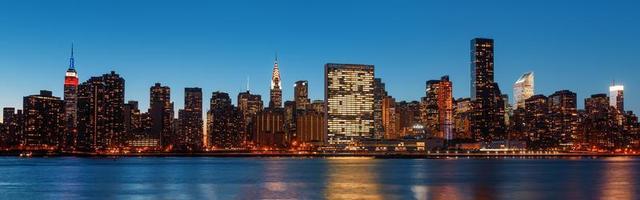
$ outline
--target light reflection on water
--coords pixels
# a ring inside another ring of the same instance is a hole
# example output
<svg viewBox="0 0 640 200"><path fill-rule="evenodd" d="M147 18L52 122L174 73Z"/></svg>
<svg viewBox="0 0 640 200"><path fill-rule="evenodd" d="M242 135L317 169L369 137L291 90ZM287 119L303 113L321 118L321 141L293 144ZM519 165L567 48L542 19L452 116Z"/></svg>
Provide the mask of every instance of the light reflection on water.
<svg viewBox="0 0 640 200"><path fill-rule="evenodd" d="M381 159L326 158L142 158L99 159L87 158L33 158L29 159L2 157L0 161L0 199L437 199L453 200L458 199L639 199L640 160L635 158L571 159L526 160L516 159L486 159L482 160L468 159L446 160L408 159Z"/></svg>

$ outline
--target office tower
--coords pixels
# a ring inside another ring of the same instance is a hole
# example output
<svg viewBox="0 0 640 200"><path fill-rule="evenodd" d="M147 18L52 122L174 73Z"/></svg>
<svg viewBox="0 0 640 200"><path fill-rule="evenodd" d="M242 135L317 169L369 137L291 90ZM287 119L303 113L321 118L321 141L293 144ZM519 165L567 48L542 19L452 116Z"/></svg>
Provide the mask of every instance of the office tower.
<svg viewBox="0 0 640 200"><path fill-rule="evenodd" d="M295 83L294 88L294 95L295 105L297 110L307 109L310 104L310 100L308 96L308 81L304 80L300 80Z"/></svg>
<svg viewBox="0 0 640 200"><path fill-rule="evenodd" d="M535 149L544 149L557 146L557 145L549 133L549 128L548 117L549 109L548 98L543 95L535 95L525 100L525 122L526 120L525 132L527 136L530 148Z"/></svg>
<svg viewBox="0 0 640 200"><path fill-rule="evenodd" d="M422 126L421 121L420 102L416 101L406 102L408 101L401 101L396 103L396 108L398 120L397 128L398 128L398 137L415 136L424 136L417 134L422 134L422 131L417 133L413 131L415 131L414 127L420 125L418 126Z"/></svg>
<svg viewBox="0 0 640 200"><path fill-rule="evenodd" d="M284 126L285 130L284 142L288 144L294 141L296 137L296 122L295 118L297 117L297 112L296 105L294 101L286 101L284 104L284 116L285 122Z"/></svg>
<svg viewBox="0 0 640 200"><path fill-rule="evenodd" d="M49 150L54 149L61 148L63 144L63 134L65 129L64 106L64 101L57 97L52 96L51 91L42 90L39 95L31 95L23 98L23 108L25 117L24 126L24 143L28 148L45 149Z"/></svg>
<svg viewBox="0 0 640 200"><path fill-rule="evenodd" d="M399 132L399 126L400 120L398 114L398 110L396 110L396 102L394 98L390 96L386 96L382 98L381 105L381 121L380 123L384 132L380 133L385 135L381 136L385 139L397 139L400 137Z"/></svg>
<svg viewBox="0 0 640 200"><path fill-rule="evenodd" d="M385 132L383 120L383 99L387 98L388 94L385 88L385 85L380 78L374 78L374 111L373 115L374 119L374 127L375 139L380 139L385 138ZM395 100L393 103L395 104Z"/></svg>
<svg viewBox="0 0 640 200"><path fill-rule="evenodd" d="M273 69L270 91L270 98L269 107L272 108L281 108L282 106L282 93L281 80L278 63L278 58L276 54L276 56Z"/></svg>
<svg viewBox="0 0 640 200"><path fill-rule="evenodd" d="M460 98L455 101L454 114L453 116L454 120L454 134L455 134L454 138L467 139L472 139L471 128L471 121L472 107L470 98Z"/></svg>
<svg viewBox="0 0 640 200"><path fill-rule="evenodd" d="M2 135L0 138L1 146L9 148L10 147L14 147L22 143L22 137L21 139L22 133L22 112L20 109L16 114L16 109L12 107L4 107L3 110L3 126L0 130Z"/></svg>
<svg viewBox="0 0 640 200"><path fill-rule="evenodd" d="M142 114L139 108L139 103L136 101L129 101L124 104L124 124L125 142L137 138L143 138L144 128L142 122Z"/></svg>
<svg viewBox="0 0 640 200"><path fill-rule="evenodd" d="M320 113L325 113L325 102L322 100L313 100L310 107L312 108L310 109Z"/></svg>
<svg viewBox="0 0 640 200"><path fill-rule="evenodd" d="M474 138L478 141L488 142L494 140L499 140L504 138L504 102L498 85L494 80L494 43L492 39L476 38L471 41L471 98L473 106L472 127Z"/></svg>
<svg viewBox="0 0 640 200"><path fill-rule="evenodd" d="M577 132L578 124L577 97L576 93L566 90L562 90L556 92L549 96L548 100L549 106L549 121L550 123L549 130L552 136L557 139L562 147L569 148L573 145L573 141L575 141Z"/></svg>
<svg viewBox="0 0 640 200"><path fill-rule="evenodd" d="M336 64L330 63L325 65L325 96L326 110L325 115L327 136L329 144L344 144L353 142L358 139L369 139L374 138L374 122L373 117L374 105L374 94L373 90L374 84L374 65Z"/></svg>
<svg viewBox="0 0 640 200"><path fill-rule="evenodd" d="M255 144L262 149L287 147L288 143L286 139L285 120L285 110L281 108L267 108L257 114L254 120L256 124L253 131L253 135L255 136L254 141Z"/></svg>
<svg viewBox="0 0 640 200"><path fill-rule="evenodd" d="M585 139L589 146L594 146L599 149L611 150L622 143L622 135L615 122L615 111L612 110L610 104L609 99L606 94L595 94L585 100L586 119L583 123L585 126Z"/></svg>
<svg viewBox="0 0 640 200"><path fill-rule="evenodd" d="M610 97L609 95L610 100L609 101L611 106L618 110L620 113L624 113L624 86L622 85L611 84L613 85L609 87Z"/></svg>
<svg viewBox="0 0 640 200"><path fill-rule="evenodd" d="M515 104L514 106L514 110L520 108L524 109L525 107L525 100L534 95L534 73L532 72L528 72L524 74L514 83L513 88L513 92Z"/></svg>
<svg viewBox="0 0 640 200"><path fill-rule="evenodd" d="M170 94L170 88L167 86L163 86L159 83L157 83L150 88L150 107L149 112L152 122L152 126L151 133L152 137L159 140L161 146L165 146L169 145L171 141L169 141L172 135L171 126L173 119L173 105L171 101Z"/></svg>
<svg viewBox="0 0 640 200"><path fill-rule="evenodd" d="M203 145L203 122L202 115L203 117L202 106L202 88L185 88L184 104L184 108L179 114L179 133L176 138L178 150L197 151L201 150Z"/></svg>
<svg viewBox="0 0 640 200"><path fill-rule="evenodd" d="M76 146L77 130L77 105L78 79L78 75L75 69L74 50L72 44L71 51L71 55L69 61L69 67L66 72L65 76L64 87L65 116L65 123L66 121L64 140L65 144L65 148L70 148Z"/></svg>
<svg viewBox="0 0 640 200"><path fill-rule="evenodd" d="M213 92L210 101L210 109L208 113L208 129L207 127L208 135L208 144L214 148L225 149L229 149L242 147L243 144L241 132L243 131L243 122L242 113L232 105L231 100L228 94L223 92Z"/></svg>
<svg viewBox="0 0 640 200"><path fill-rule="evenodd" d="M431 80L426 82L426 103L422 104L426 106L427 123L425 124L432 136L449 140L453 139L453 107L452 84L448 76L444 76L439 80Z"/></svg>
<svg viewBox="0 0 640 200"><path fill-rule="evenodd" d="M124 129L124 96L125 80L113 71L111 73L103 75L99 77L92 77L78 86L78 135L76 140L79 148L82 150L88 150L90 151L121 147L125 140Z"/></svg>
<svg viewBox="0 0 640 200"><path fill-rule="evenodd" d="M322 112L318 112L314 110L308 109L310 110L302 110L297 112L296 121L296 140L303 143L310 143L321 144L324 140L324 115Z"/></svg>
<svg viewBox="0 0 640 200"><path fill-rule="evenodd" d="M263 102L260 95L256 94L251 94L249 90L245 91L247 92L242 92L238 94L237 104L243 118L244 127L243 130L242 141L251 141L253 137L251 135L253 128L255 124L253 120L255 116L256 116L258 112L262 111L263 107Z"/></svg>

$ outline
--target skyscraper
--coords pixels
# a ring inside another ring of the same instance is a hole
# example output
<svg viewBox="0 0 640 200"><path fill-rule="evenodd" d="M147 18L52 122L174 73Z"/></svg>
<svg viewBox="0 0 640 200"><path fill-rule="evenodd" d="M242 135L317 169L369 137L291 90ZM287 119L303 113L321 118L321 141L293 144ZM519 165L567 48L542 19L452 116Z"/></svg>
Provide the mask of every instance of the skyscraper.
<svg viewBox="0 0 640 200"><path fill-rule="evenodd" d="M103 75L99 77L92 77L78 86L78 131L77 142L80 149L85 150L96 150L120 147L125 141L124 132L124 96L125 80L113 71L111 73Z"/></svg>
<svg viewBox="0 0 640 200"><path fill-rule="evenodd" d="M556 92L549 96L548 100L549 106L549 120L550 124L549 129L553 138L557 138L560 144L568 148L571 147L573 141L575 141L578 125L577 97L576 93L566 90L562 90Z"/></svg>
<svg viewBox="0 0 640 200"><path fill-rule="evenodd" d="M302 110L307 109L310 103L310 100L308 96L308 81L304 80L300 80L295 83L294 88L294 97L295 105L297 110Z"/></svg>
<svg viewBox="0 0 640 200"><path fill-rule="evenodd" d="M159 139L161 146L169 145L169 139L172 135L171 126L173 119L173 105L171 101L170 94L170 88L167 86L163 86L159 83L157 83L150 88L150 109L149 113L151 117L152 123L151 133L153 138Z"/></svg>
<svg viewBox="0 0 640 200"><path fill-rule="evenodd" d="M621 112L619 113L624 113L624 87L625 86L621 85L612 84L609 88L610 96L609 95L610 100L609 101L611 106Z"/></svg>
<svg viewBox="0 0 640 200"><path fill-rule="evenodd" d="M274 68L273 68L271 84L270 91L270 98L269 107L272 108L278 108L282 107L282 93L281 80L278 63L278 59L277 54L274 63Z"/></svg>
<svg viewBox="0 0 640 200"><path fill-rule="evenodd" d="M380 139L385 138L385 126L383 120L383 113L386 111L383 111L383 102L388 96L388 94L385 87L385 83L379 78L374 78L374 111L373 115L374 119L374 134L376 139ZM395 113L395 105L393 105L394 111ZM393 104L395 104L395 100L393 100Z"/></svg>
<svg viewBox="0 0 640 200"><path fill-rule="evenodd" d="M374 94L373 90L374 84L374 65L345 64L337 64L329 63L325 65L325 96L326 110L325 115L327 136L329 144L346 144L358 139L370 139L374 137L374 122L373 118L374 104Z"/></svg>
<svg viewBox="0 0 640 200"><path fill-rule="evenodd" d="M449 140L453 139L453 107L452 84L448 76L444 76L439 80L431 80L426 82L426 103L427 121L426 126L433 136Z"/></svg>
<svg viewBox="0 0 640 200"><path fill-rule="evenodd" d="M513 90L514 99L515 103L514 110L519 108L524 109L525 107L525 100L534 95L534 73L532 72L528 72L524 74L514 83Z"/></svg>
<svg viewBox="0 0 640 200"><path fill-rule="evenodd" d="M66 72L65 76L64 87L65 116L65 131L64 140L65 146L70 147L75 146L77 135L77 103L78 81L78 77L77 73L75 69L74 50L72 44L71 51L71 55L69 61L69 67Z"/></svg>
<svg viewBox="0 0 640 200"><path fill-rule="evenodd" d="M237 105L240 112L242 116L244 125L243 134L241 137L243 141L248 141L252 140L252 136L250 135L255 124L253 120L256 115L263 109L263 102L260 95L256 94L251 94L249 90L245 91L247 92L242 92L238 94Z"/></svg>
<svg viewBox="0 0 640 200"><path fill-rule="evenodd" d="M207 132L208 130L208 144L216 148L226 149L237 148L241 147L243 142L241 133L243 130L243 119L240 111L232 105L231 100L228 94L223 92L213 92L210 101L210 109L208 113Z"/></svg>
<svg viewBox="0 0 640 200"><path fill-rule="evenodd" d="M494 43L492 39L476 38L471 41L471 98L473 106L472 124L472 129L474 137L477 141L488 141L504 139L504 128L505 124L504 117L504 101L498 85L494 80Z"/></svg>
<svg viewBox="0 0 640 200"><path fill-rule="evenodd" d="M63 143L63 135L65 127L64 111L64 101L57 97L52 96L51 91L42 90L39 95L31 95L23 98L23 106L25 118L24 125L24 143L27 147L41 149L51 149L60 148Z"/></svg>
<svg viewBox="0 0 640 200"><path fill-rule="evenodd" d="M179 112L179 121L180 125L179 132L180 134L176 136L177 145L178 149L191 151L196 150L201 150L203 143L203 136L202 101L202 89L195 87L193 88L185 88L184 103L184 108L180 114Z"/></svg>

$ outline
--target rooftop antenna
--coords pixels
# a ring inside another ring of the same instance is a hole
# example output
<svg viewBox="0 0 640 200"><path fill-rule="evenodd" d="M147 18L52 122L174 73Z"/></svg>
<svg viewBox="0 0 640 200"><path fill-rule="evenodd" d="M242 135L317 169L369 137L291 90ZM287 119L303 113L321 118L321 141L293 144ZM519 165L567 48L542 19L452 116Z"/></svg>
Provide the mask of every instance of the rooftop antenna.
<svg viewBox="0 0 640 200"><path fill-rule="evenodd" d="M249 84L250 82L250 76L247 76L246 91L249 92L250 90Z"/></svg>
<svg viewBox="0 0 640 200"><path fill-rule="evenodd" d="M71 69L75 69L74 51L74 47L72 42L71 47L71 54L69 68Z"/></svg>

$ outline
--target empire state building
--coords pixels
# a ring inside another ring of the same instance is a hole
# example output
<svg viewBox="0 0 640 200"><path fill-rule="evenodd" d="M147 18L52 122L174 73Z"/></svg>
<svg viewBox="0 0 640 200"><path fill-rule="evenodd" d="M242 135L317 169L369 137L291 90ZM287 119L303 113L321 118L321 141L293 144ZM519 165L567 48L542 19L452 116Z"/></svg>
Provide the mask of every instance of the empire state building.
<svg viewBox="0 0 640 200"><path fill-rule="evenodd" d="M271 84L270 89L270 98L269 107L272 108L281 108L282 106L282 94L281 81L280 74L278 66L278 59L277 54L274 63L274 68L273 68Z"/></svg>

